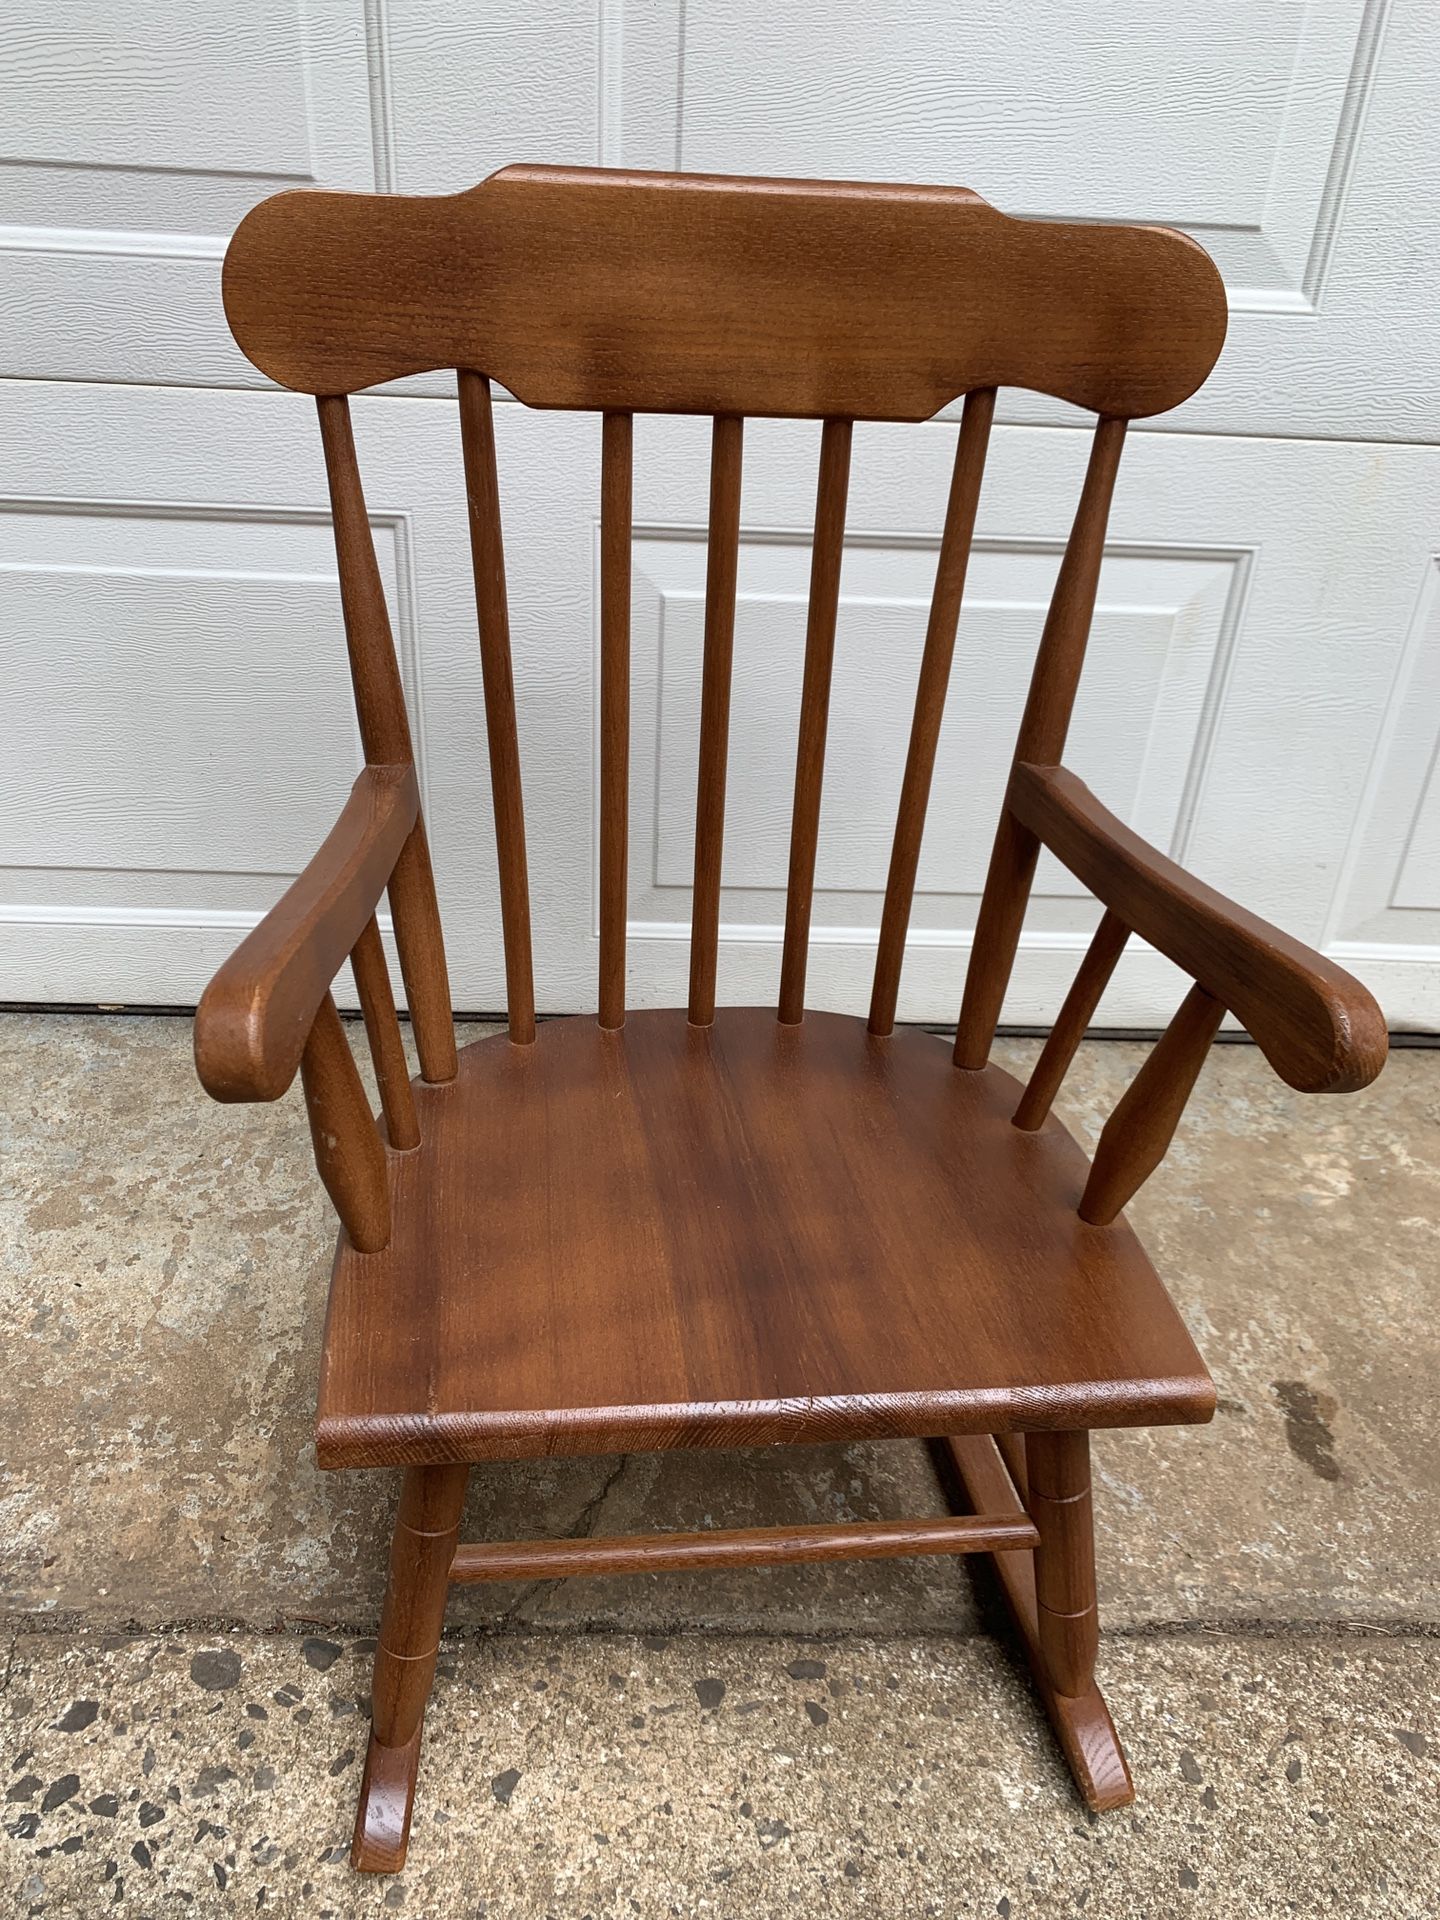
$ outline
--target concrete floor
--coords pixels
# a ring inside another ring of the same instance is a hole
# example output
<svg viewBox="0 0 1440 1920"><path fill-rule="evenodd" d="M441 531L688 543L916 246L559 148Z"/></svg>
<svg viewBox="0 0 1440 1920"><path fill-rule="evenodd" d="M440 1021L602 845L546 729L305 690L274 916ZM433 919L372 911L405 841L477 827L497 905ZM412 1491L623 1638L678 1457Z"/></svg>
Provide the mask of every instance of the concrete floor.
<svg viewBox="0 0 1440 1920"><path fill-rule="evenodd" d="M1213 1428L1104 1435L1096 1444L1104 1680L1140 1781L1137 1809L1091 1823L1076 1808L1024 1685L989 1638L964 1563L918 1560L704 1577L573 1582L457 1593L452 1669L436 1696L412 1863L397 1883L360 1886L331 1853L345 1844L358 1765L364 1641L377 1619L393 1477L317 1474L310 1449L315 1363L333 1228L313 1174L298 1095L270 1108L214 1108L193 1081L187 1023L163 1018L0 1016L5 1454L0 1486L0 1605L12 1649L0 1702L8 1792L0 1884L33 1914L247 1909L344 1914L400 1905L425 1914L911 1913L1434 1912L1440 1909L1435 1722L1439 1458L1430 1417L1440 1338L1440 1053L1398 1052L1375 1089L1344 1100L1293 1096L1248 1046L1215 1050L1173 1154L1131 1212L1210 1364L1222 1397ZM924 1448L888 1444L478 1469L466 1528L474 1537L941 1512ZM1090 1139L1145 1050L1107 1042L1082 1049L1061 1108ZM1009 1042L1006 1065L1028 1063L1034 1044Z"/></svg>

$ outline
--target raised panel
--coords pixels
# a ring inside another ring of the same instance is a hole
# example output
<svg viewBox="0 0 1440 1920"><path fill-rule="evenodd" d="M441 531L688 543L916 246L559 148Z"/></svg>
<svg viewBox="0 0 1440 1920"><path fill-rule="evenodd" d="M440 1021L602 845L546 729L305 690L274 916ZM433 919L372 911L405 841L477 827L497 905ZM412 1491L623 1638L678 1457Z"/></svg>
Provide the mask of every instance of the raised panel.
<svg viewBox="0 0 1440 1920"><path fill-rule="evenodd" d="M276 882L298 873L327 831L360 759L349 694L331 534L324 516L275 510L49 505L36 501L0 510L0 673L24 695L13 704L0 776L4 897L21 906L53 902L204 915L273 899ZM377 526L377 545L397 608L407 679L415 681L404 522L394 518ZM246 690L243 709L225 696L216 660L236 662Z"/></svg>
<svg viewBox="0 0 1440 1920"><path fill-rule="evenodd" d="M252 205L276 191L314 185L367 191L388 185L388 127L383 60L373 60L366 24L382 15L363 0L239 0L223 7L197 7L180 0L135 0L123 7L43 7L25 0L20 11L7 9L0 75L0 303L6 315L5 371L33 378L259 385L261 379L229 340L220 298L220 265L230 233Z"/></svg>
<svg viewBox="0 0 1440 1920"><path fill-rule="evenodd" d="M1406 631L1404 649L1360 808L1354 840L1331 918L1331 951L1354 962L1412 969L1431 977L1424 1007L1440 1008L1440 822L1440 555L1432 555L1427 562Z"/></svg>
<svg viewBox="0 0 1440 1920"><path fill-rule="evenodd" d="M58 10L29 4L6 14L6 59L0 63L0 118L6 128L0 170L5 223L0 240L8 250L132 251L143 234L157 251L172 234L189 258L205 238L217 259L233 226L254 201L282 187L315 184L369 189L376 185L362 0L241 0L222 9L197 9L181 0L135 0L124 8Z"/></svg>
<svg viewBox="0 0 1440 1920"><path fill-rule="evenodd" d="M1401 761L1409 759L1411 776L1418 774L1418 799L1409 813L1403 850L1390 899L1392 909L1432 913L1440 918L1440 561L1431 564L1417 607L1413 629L1414 684L1406 689L1407 738L1399 744ZM1397 817L1407 819L1403 802Z"/></svg>
<svg viewBox="0 0 1440 1920"><path fill-rule="evenodd" d="M1432 753L1428 774L1410 826L1406 847L1391 902L1395 909L1440 913L1440 759L1440 737Z"/></svg>
<svg viewBox="0 0 1440 1920"><path fill-rule="evenodd" d="M1157 221L1192 231L1217 258L1239 309L1308 311L1323 277L1339 193L1363 119L1382 7L1362 1L1194 10L1137 6L1088 11L1056 2L1016 11L998 1L962 9L934 0L894 13L856 10L836 32L833 6L814 0L785 8L704 0L651 7L610 0L615 68L603 100L607 154L619 163L707 171L966 183L1012 213L1033 217Z"/></svg>
<svg viewBox="0 0 1440 1920"><path fill-rule="evenodd" d="M182 0L130 0L126 8L57 8L22 3L6 8L6 60L0 72L0 109L6 125L6 158L53 165L309 176L304 30L295 0L230 0L224 10L199 10Z"/></svg>

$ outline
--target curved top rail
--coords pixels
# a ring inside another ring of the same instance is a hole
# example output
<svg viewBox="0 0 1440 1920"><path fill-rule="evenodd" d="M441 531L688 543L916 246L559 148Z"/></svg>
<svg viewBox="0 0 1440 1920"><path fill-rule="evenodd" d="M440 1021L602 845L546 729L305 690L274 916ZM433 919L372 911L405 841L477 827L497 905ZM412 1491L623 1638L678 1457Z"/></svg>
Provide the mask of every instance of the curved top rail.
<svg viewBox="0 0 1440 1920"><path fill-rule="evenodd" d="M1207 377L1226 335L1226 296L1216 268L1198 245L1171 229L1012 219L965 190L512 165L457 196L383 196L295 190L264 201L241 222L226 254L223 298L234 337L255 365L282 385L316 394L341 394L422 371L463 366L487 373L533 407L921 420L973 388L1017 385L1121 418L1159 413L1184 401Z"/></svg>

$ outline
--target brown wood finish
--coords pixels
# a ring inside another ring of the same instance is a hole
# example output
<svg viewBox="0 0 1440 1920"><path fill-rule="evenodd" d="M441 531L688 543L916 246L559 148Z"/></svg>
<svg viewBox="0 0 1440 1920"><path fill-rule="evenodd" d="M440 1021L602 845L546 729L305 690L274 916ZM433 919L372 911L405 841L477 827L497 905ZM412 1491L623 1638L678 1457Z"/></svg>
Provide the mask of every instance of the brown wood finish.
<svg viewBox="0 0 1440 1920"><path fill-rule="evenodd" d="M335 1466L967 1431L1206 1420L1215 1392L1182 1322L1128 1226L1097 1232L1078 1219L1086 1159L1058 1122L1029 1135L1010 1124L1020 1087L1000 1070L956 1074L943 1043L912 1029L877 1040L854 1018L811 1011L802 1026L779 1025L768 1010L722 1008L706 1029L675 1011L634 1011L616 1034L582 1018L544 1022L531 1049L470 1045L451 1087L417 1091L423 1147L391 1164L395 1234L379 1261L338 1252L320 1385L319 1458ZM511 1276L507 1286L476 1285L479 1274Z"/></svg>
<svg viewBox="0 0 1440 1920"><path fill-rule="evenodd" d="M387 1246L391 1226L384 1152L343 1027L330 994L325 993L304 1046L301 1072L317 1168L355 1251L360 1256L371 1255Z"/></svg>
<svg viewBox="0 0 1440 1920"><path fill-rule="evenodd" d="M652 1573L724 1566L748 1566L1033 1549L1038 1543L1037 1529L1023 1514L959 1518L876 1522L639 1536L469 1544L458 1546L449 1575L453 1583L544 1579L609 1574Z"/></svg>
<svg viewBox="0 0 1440 1920"><path fill-rule="evenodd" d="M1116 1107L1102 1131L1079 1211L1082 1219L1099 1226L1110 1225L1163 1158L1225 1012L1224 1004L1195 984Z"/></svg>
<svg viewBox="0 0 1440 1920"><path fill-rule="evenodd" d="M318 399L317 408L331 502L343 613L358 722L365 759L370 764L413 762L413 750L402 684L356 456L348 402L334 395Z"/></svg>
<svg viewBox="0 0 1440 1920"><path fill-rule="evenodd" d="M1111 815L1076 776L1063 767L1020 764L1013 771L1008 804L1010 811L1135 932L1209 989L1242 1022L1282 1079L1302 1092L1350 1091L1371 1083L1386 1059L1388 1040L1383 1016L1372 996L1348 973L1190 876Z"/></svg>
<svg viewBox="0 0 1440 1920"><path fill-rule="evenodd" d="M487 377L463 367L458 374L459 407L481 659L499 875L510 1040L528 1045L536 1035L527 858L492 401Z"/></svg>
<svg viewBox="0 0 1440 1920"><path fill-rule="evenodd" d="M408 1151L419 1145L419 1133L407 1061L393 996L393 990L377 924L372 915L351 954L351 964L361 1005L385 1122L387 1143L395 1150Z"/></svg>
<svg viewBox="0 0 1440 1920"><path fill-rule="evenodd" d="M1106 1704L1094 1682L1080 1695L1068 1697L1057 1690L1052 1681L1048 1658L1041 1640L1035 1592L1034 1556L1021 1553L995 1556L993 1564L1037 1689L1082 1799L1092 1812L1104 1812L1132 1803L1136 1795L1127 1761ZM950 1437L942 1443L962 1482L968 1502L976 1512L1022 1511L1022 1499L991 1438L980 1435Z"/></svg>
<svg viewBox="0 0 1440 1920"><path fill-rule="evenodd" d="M904 951L933 773L996 398L993 388L970 393L965 403L931 603L881 923L869 1019L870 1032L883 1036L893 1029Z"/></svg>
<svg viewBox="0 0 1440 1920"><path fill-rule="evenodd" d="M1205 379L1225 334L1220 276L1192 241L1158 229L1011 220L964 190L517 167L455 197L282 194L247 215L227 252L223 293L235 337L263 372L317 396L365 772L317 858L211 983L196 1021L197 1065L216 1097L275 1099L302 1068L318 1165L342 1219L322 1361L318 1446L323 1466L405 1466L353 1859L381 1872L402 1862L446 1590L456 1580L973 1549L990 1550L1045 1705L1087 1805L1130 1800L1129 1771L1092 1676L1097 1631L1088 1460L1092 1427L1209 1419L1215 1392L1181 1321L1120 1211L1164 1151L1224 1007L1232 1009L1292 1086L1339 1090L1371 1079L1385 1056L1379 1010L1349 977L1191 879L1119 825L1060 764L1088 636L1126 421L1175 406ZM455 1049L440 922L402 689L344 396L365 385L433 368L457 369L513 1041ZM1098 414L1087 473L1040 642L983 899L954 1052L894 1023L906 934L995 401L1002 383L1055 395ZM532 405L602 412L599 1018L535 1023L521 773L490 381ZM868 1022L803 1009L853 420L921 420L965 397L897 820ZM456 1545L468 1461L567 1453L940 1433L966 1488L969 1519L611 1540ZM689 1008L625 1015L633 412L711 415L712 464ZM715 1010L744 417L754 414L823 420L779 1010ZM1093 1169L1048 1109L1130 931L1169 955L1198 983L1102 1134ZM1026 1091L988 1062L1042 843L1091 888L1107 912ZM381 1139L328 989L351 955L382 1089ZM374 914L387 890L423 1078L410 1086Z"/></svg>
<svg viewBox="0 0 1440 1920"><path fill-rule="evenodd" d="M413 750L400 675L356 457L347 400L330 395L319 398L317 405L332 513L351 676L365 759L372 765L413 763ZM401 966L425 1078L439 1082L454 1076L455 1050L443 941L423 822L417 818L390 876L389 889Z"/></svg>
<svg viewBox="0 0 1440 1920"><path fill-rule="evenodd" d="M478 366L532 407L921 420L975 387L1023 386L1094 411L1129 417L1159 413L1184 401L1208 375L1225 336L1226 294L1211 260L1185 236L1160 229L1011 220L965 189L512 166L459 196L431 197L294 192L261 203L242 222L227 251L223 287L229 327L251 360L278 383L313 393L339 394L423 370Z"/></svg>
<svg viewBox="0 0 1440 1920"><path fill-rule="evenodd" d="M725 802L741 494L743 423L738 417L720 416L713 423L699 762L697 790L689 1002L689 1021L702 1028L714 1019L717 968Z"/></svg>
<svg viewBox="0 0 1440 1920"><path fill-rule="evenodd" d="M853 424L848 420L829 420L822 429L807 630L793 806L778 1019L792 1025L802 1020L835 638L839 598Z"/></svg>
<svg viewBox="0 0 1440 1920"><path fill-rule="evenodd" d="M1025 1089L1013 1121L1022 1130L1032 1131L1043 1124L1080 1042L1090 1022L1129 937L1129 927L1109 910L1104 914Z"/></svg>
<svg viewBox="0 0 1440 1920"><path fill-rule="evenodd" d="M374 1663L371 1731L352 1845L351 1863L362 1871L395 1872L403 1865L407 1848L422 1725L433 1678L468 1473L463 1466L414 1467L405 1474L392 1546L390 1571Z"/></svg>
<svg viewBox="0 0 1440 1920"><path fill-rule="evenodd" d="M1083 1697L1092 1685L1098 1640L1088 1432L1029 1433L1026 1438L1026 1506L1040 1536L1033 1560L1038 1631L1052 1683L1057 1693L1070 1698Z"/></svg>
<svg viewBox="0 0 1440 1920"><path fill-rule="evenodd" d="M202 995L195 1022L195 1054L200 1081L213 1098L223 1101L274 1100L283 1094L295 1077L311 1026L335 976L362 936L416 822L419 801L412 767L367 767L356 781L338 822L311 863L219 970Z"/></svg>
<svg viewBox="0 0 1440 1920"><path fill-rule="evenodd" d="M600 813L599 1021L602 1027L614 1029L624 1025L626 996L626 948L628 901L630 641L632 554L633 422L629 413L606 413L602 433L601 564Z"/></svg>
<svg viewBox="0 0 1440 1920"><path fill-rule="evenodd" d="M455 1077L457 1061L446 961L424 819L417 817L391 876L387 889L392 911L395 938L423 1077L431 1084L441 1084Z"/></svg>
<svg viewBox="0 0 1440 1920"><path fill-rule="evenodd" d="M1023 1503L1027 1492L1027 1471L1024 1435L1002 1432L992 1436Z"/></svg>
<svg viewBox="0 0 1440 1920"><path fill-rule="evenodd" d="M1103 417L1097 424L1084 483L1037 652L1015 752L1016 760L1056 762L1063 751L1085 655L1103 553L1106 527L1125 431L1124 420ZM1002 811L976 927L955 1044L956 1064L973 1071L987 1061L1013 965L1038 855L1038 837L1007 805Z"/></svg>

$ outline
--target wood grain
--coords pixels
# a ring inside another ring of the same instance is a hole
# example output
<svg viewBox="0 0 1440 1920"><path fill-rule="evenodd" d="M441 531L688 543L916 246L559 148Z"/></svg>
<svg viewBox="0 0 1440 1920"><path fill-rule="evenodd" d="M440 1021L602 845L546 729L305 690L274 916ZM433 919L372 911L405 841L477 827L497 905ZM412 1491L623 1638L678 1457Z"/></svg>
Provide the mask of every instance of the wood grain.
<svg viewBox="0 0 1440 1920"><path fill-rule="evenodd" d="M1036 1547L1038 1532L1023 1514L988 1517L908 1520L660 1534L611 1538L555 1539L459 1545L449 1572L452 1583L471 1583L821 1562L853 1558L864 1559L1021 1550Z"/></svg>
<svg viewBox="0 0 1440 1920"><path fill-rule="evenodd" d="M349 1244L359 1256L369 1256L383 1249L390 1238L391 1220L387 1186L386 1156L335 1003L327 991L316 1014L304 1048L301 1071L317 1169L339 1215Z"/></svg>
<svg viewBox="0 0 1440 1920"><path fill-rule="evenodd" d="M351 954L351 962L366 1029L385 1122L387 1143L395 1150L408 1151L419 1144L419 1132L404 1045L396 1011L389 971L376 921L372 915Z"/></svg>
<svg viewBox="0 0 1440 1920"><path fill-rule="evenodd" d="M437 1085L455 1078L456 1050L445 952L424 818L417 817L388 882L394 933L422 1073L426 1081Z"/></svg>
<svg viewBox="0 0 1440 1920"><path fill-rule="evenodd" d="M706 1026L714 1019L716 986L740 512L743 420L720 416L713 422L699 759L697 791L689 995L689 1019L695 1026Z"/></svg>
<svg viewBox="0 0 1440 1920"><path fill-rule="evenodd" d="M493 413L489 381L463 366L458 375L459 407L481 659L499 878L510 1038L520 1045L534 1040L535 1014L527 857Z"/></svg>
<svg viewBox="0 0 1440 1920"><path fill-rule="evenodd" d="M1123 420L1102 418L1097 424L1084 483L1036 655L1014 759L1057 763L1063 751L1086 652L1103 554L1106 527L1125 430ZM1008 803L1002 809L976 927L955 1042L956 1065L973 1070L985 1065L1000 1016L1018 945L1038 855L1038 839Z"/></svg>
<svg viewBox="0 0 1440 1920"><path fill-rule="evenodd" d="M1079 1211L1081 1218L1100 1227L1111 1223L1163 1159L1225 1011L1223 1004L1197 983L1191 990L1103 1128Z"/></svg>
<svg viewBox="0 0 1440 1920"><path fill-rule="evenodd" d="M1037 1689L1083 1801L1092 1812L1101 1812L1132 1803L1135 1791L1126 1758L1105 1702L1093 1681L1083 1694L1070 1698L1057 1691L1050 1678L1049 1663L1041 1641L1036 1599L1033 1556L1021 1553L996 1556L993 1563L1006 1602L1017 1629ZM974 1511L996 1512L1020 1508L1020 1500L992 1439L983 1435L964 1435L945 1438L943 1445L961 1480L970 1506Z"/></svg>
<svg viewBox="0 0 1440 1920"><path fill-rule="evenodd" d="M514 166L462 194L433 198L303 191L276 196L248 213L228 247L222 284L228 321L243 351L272 379L307 392L337 394L432 368L479 367L533 407L921 420L974 387L1025 386L1116 417L1152 414L1179 404L1204 381L1225 337L1224 286L1207 256L1183 235L1158 228L1011 220L965 189Z"/></svg>
<svg viewBox="0 0 1440 1920"><path fill-rule="evenodd" d="M331 393L318 398L317 407L330 497L350 669L364 756L370 765L413 764L413 749L400 673L356 456L348 401ZM422 1069L427 1079L439 1082L454 1075L455 1049L443 941L425 831L418 814L410 836L395 863L389 886L397 946Z"/></svg>
<svg viewBox="0 0 1440 1920"><path fill-rule="evenodd" d="M633 421L629 413L606 413L602 429L601 557L600 780L599 1023L606 1029L624 1025L628 902L630 651L632 549Z"/></svg>
<svg viewBox="0 0 1440 1920"><path fill-rule="evenodd" d="M207 990L195 1028L201 1079L219 1098L275 1098L301 1063L318 1165L343 1219L322 1356L320 1464L407 1467L373 1687L375 1711L352 1858L366 1870L403 1862L447 1583L918 1552L991 1551L1061 1745L1090 1807L1121 1805L1133 1791L1092 1674L1097 1636L1088 1447L1091 1427L1209 1419L1215 1393L1183 1324L1119 1212L1164 1151L1224 1007L1231 1007L1292 1086L1364 1085L1385 1057L1378 1009L1348 976L1201 886L1114 821L1060 764L1089 632L1125 425L1192 394L1220 352L1227 304L1217 271L1191 241L1161 229L1011 220L966 190L516 167L452 197L284 193L248 214L227 251L223 293L235 337L264 373L318 397L365 771L325 848ZM455 1051L443 943L400 678L344 395L378 381L456 367L495 820L512 1040ZM1099 414L1087 474L1041 638L985 889L953 1058L925 1034L894 1030L901 966L997 386L1047 392ZM601 411L599 1018L536 1023L523 808L491 379L531 405ZM966 396L887 883L869 1024L803 1010L853 420L920 420ZM932 1434L941 1431L977 1514L967 1519L456 1546L467 1461L587 1452ZM633 412L705 413L713 430L688 1011L625 1012ZM715 1010L745 416L823 420L779 1010ZM1093 1168L1048 1109L1130 931L1179 962L1198 983L1103 1131ZM1094 891L1107 912L1025 1093L988 1060L1042 843ZM352 953L393 1153L374 1125L328 985ZM374 913L387 883L424 1080L411 1088Z"/></svg>
<svg viewBox="0 0 1440 1920"><path fill-rule="evenodd" d="M1018 765L1012 777L1007 805L1025 829L1035 835L1118 917L1218 998L1244 1025L1280 1076L1299 1091L1349 1091L1370 1083L1384 1064L1389 1044L1383 1015L1371 994L1342 968L1225 898L1161 854L1109 813L1075 775L1062 767Z"/></svg>
<svg viewBox="0 0 1440 1920"><path fill-rule="evenodd" d="M792 1025L803 1018L804 1000L837 615L839 599L853 424L848 420L828 420L822 430L793 805L778 1018Z"/></svg>
<svg viewBox="0 0 1440 1920"><path fill-rule="evenodd" d="M398 764L414 760L402 682L355 451L348 401L332 394L318 398L317 408L330 497L349 661L363 752L368 764Z"/></svg>
<svg viewBox="0 0 1440 1920"><path fill-rule="evenodd" d="M407 1849L424 1714L433 1678L448 1590L448 1572L458 1532L468 1474L463 1466L413 1468L405 1474L392 1544L389 1577L374 1661L371 1732L352 1842L351 1864L362 1872L396 1872L403 1866Z"/></svg>
<svg viewBox="0 0 1440 1920"><path fill-rule="evenodd" d="M1108 910L1104 913L1029 1079L1013 1120L1016 1126L1030 1132L1042 1125L1128 940L1130 930L1118 916Z"/></svg>
<svg viewBox="0 0 1440 1920"><path fill-rule="evenodd" d="M1057 1693L1069 1698L1083 1697L1092 1686L1098 1637L1088 1432L1033 1433L1026 1436L1026 1507L1041 1536L1033 1561L1038 1631L1051 1683Z"/></svg>
<svg viewBox="0 0 1440 1920"><path fill-rule="evenodd" d="M972 541L996 398L993 388L969 393L964 408L930 608L881 921L869 1019L870 1032L884 1036L893 1028L913 894Z"/></svg>
<svg viewBox="0 0 1440 1920"><path fill-rule="evenodd" d="M1057 1121L1032 1136L1010 1124L1020 1087L1001 1071L955 1073L943 1043L910 1028L876 1040L858 1019L811 1011L801 1026L781 1026L767 1009L724 1009L702 1030L677 1011L631 1011L620 1033L581 1018L543 1022L532 1049L482 1041L464 1050L456 1083L417 1091L423 1146L391 1162L395 1235L379 1262L337 1255L322 1370L318 1451L327 1466L932 1433L1206 1420L1214 1391L1184 1326L1128 1226L1097 1232L1076 1216L1088 1163Z"/></svg>
<svg viewBox="0 0 1440 1920"><path fill-rule="evenodd" d="M361 938L417 819L419 801L412 766L368 767L358 777L339 819L313 860L219 970L205 990L196 1014L194 1041L197 1072L206 1092L219 1101L276 1100L294 1080L312 1024L333 980Z"/></svg>

